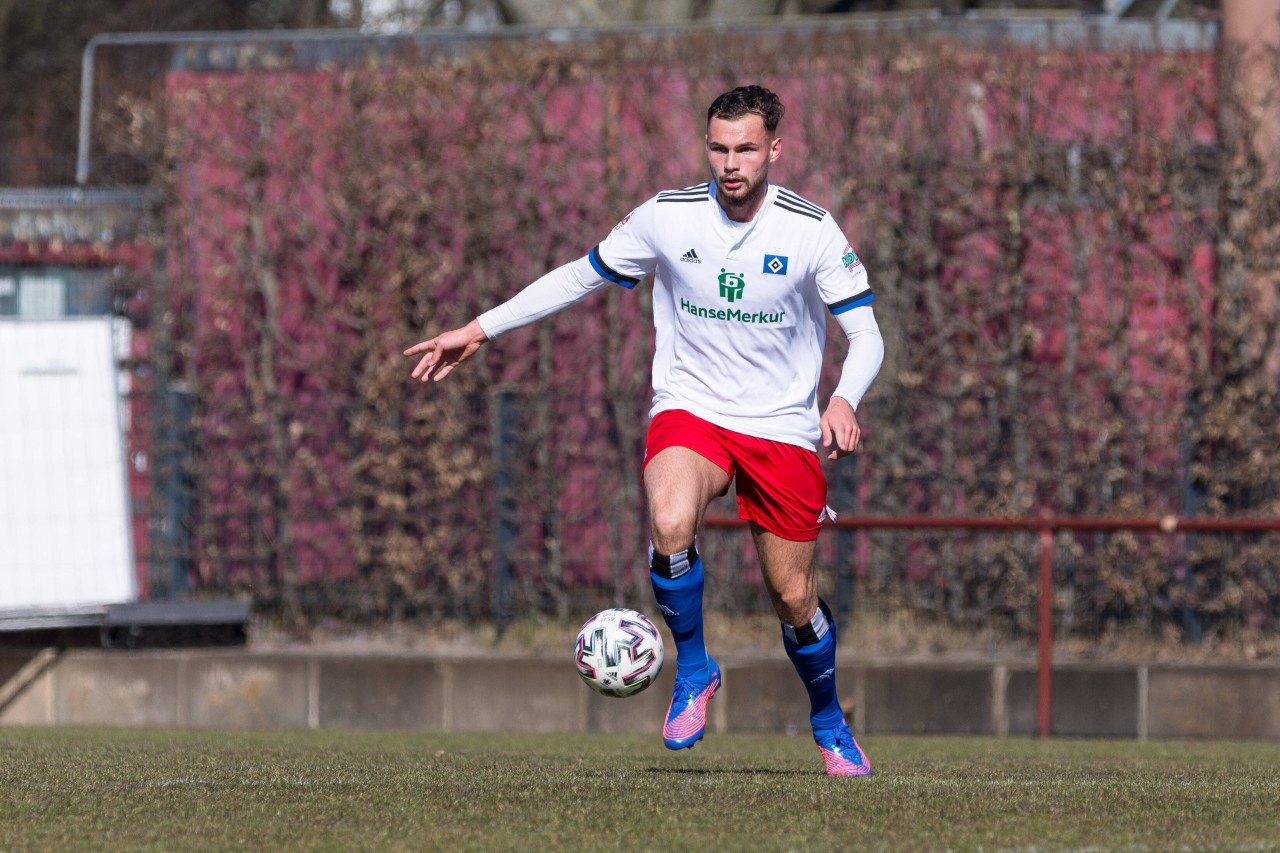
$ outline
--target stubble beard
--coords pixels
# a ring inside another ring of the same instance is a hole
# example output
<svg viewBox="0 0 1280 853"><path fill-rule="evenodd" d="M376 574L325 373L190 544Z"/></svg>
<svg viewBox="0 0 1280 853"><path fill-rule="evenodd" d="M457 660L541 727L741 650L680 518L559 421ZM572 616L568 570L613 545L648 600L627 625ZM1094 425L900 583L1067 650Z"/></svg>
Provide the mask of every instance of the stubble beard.
<svg viewBox="0 0 1280 853"><path fill-rule="evenodd" d="M743 179L743 186L737 191L739 195L731 195L724 185L725 176L718 177L716 182L721 203L727 208L740 209L748 208L761 198L767 186L767 175L761 175L757 183L749 184Z"/></svg>

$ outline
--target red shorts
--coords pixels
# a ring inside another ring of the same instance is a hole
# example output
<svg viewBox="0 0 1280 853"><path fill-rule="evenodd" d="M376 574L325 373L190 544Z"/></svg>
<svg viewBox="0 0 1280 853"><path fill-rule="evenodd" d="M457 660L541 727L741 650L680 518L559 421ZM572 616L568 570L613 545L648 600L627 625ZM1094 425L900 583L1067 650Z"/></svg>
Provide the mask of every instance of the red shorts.
<svg viewBox="0 0 1280 853"><path fill-rule="evenodd" d="M782 538L795 541L810 541L816 538L825 514L826 481L815 451L795 445L746 435L717 426L682 410L665 410L656 415L649 426L646 442L645 465L664 449L674 446L690 449L717 465L735 482L739 517L757 523L766 530Z"/></svg>

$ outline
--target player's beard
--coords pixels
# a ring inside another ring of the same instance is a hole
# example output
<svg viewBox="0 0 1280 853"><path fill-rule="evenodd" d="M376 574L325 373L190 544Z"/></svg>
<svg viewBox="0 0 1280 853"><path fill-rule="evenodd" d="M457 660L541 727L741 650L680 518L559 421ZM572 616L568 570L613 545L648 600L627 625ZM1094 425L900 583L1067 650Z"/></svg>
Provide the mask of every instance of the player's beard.
<svg viewBox="0 0 1280 853"><path fill-rule="evenodd" d="M748 208L757 201L767 188L767 170L760 174L754 183L739 173L730 176L722 174L716 177L717 188L721 202L727 208ZM742 181L742 185L732 192L725 187L725 181L731 177Z"/></svg>

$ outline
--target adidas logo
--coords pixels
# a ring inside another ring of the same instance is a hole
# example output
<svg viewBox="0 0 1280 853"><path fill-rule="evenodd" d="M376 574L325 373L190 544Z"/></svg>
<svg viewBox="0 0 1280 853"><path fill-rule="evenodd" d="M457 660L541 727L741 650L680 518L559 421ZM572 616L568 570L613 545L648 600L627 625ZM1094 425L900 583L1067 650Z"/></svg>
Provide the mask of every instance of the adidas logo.
<svg viewBox="0 0 1280 853"><path fill-rule="evenodd" d="M835 673L834 668L830 668L809 681L809 683L815 685L829 678L833 677Z"/></svg>
<svg viewBox="0 0 1280 853"><path fill-rule="evenodd" d="M680 261L685 262L698 264L701 262L695 250L691 248L680 259Z"/></svg>

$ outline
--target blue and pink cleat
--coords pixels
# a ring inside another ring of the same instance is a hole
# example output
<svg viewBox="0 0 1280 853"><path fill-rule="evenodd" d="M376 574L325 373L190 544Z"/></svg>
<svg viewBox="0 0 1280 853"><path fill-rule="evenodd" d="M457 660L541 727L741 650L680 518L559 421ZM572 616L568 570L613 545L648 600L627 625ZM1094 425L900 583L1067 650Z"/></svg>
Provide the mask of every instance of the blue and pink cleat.
<svg viewBox="0 0 1280 853"><path fill-rule="evenodd" d="M677 673L672 699L667 713L663 729L664 744L668 749L677 750L693 747L704 735L707 703L720 687L721 681L720 669L714 659L708 658L707 668L695 674L684 676Z"/></svg>
<svg viewBox="0 0 1280 853"><path fill-rule="evenodd" d="M842 721L838 727L827 729L814 729L814 739L822 755L826 768L827 775L840 776L872 776L872 768L856 741L848 725Z"/></svg>

